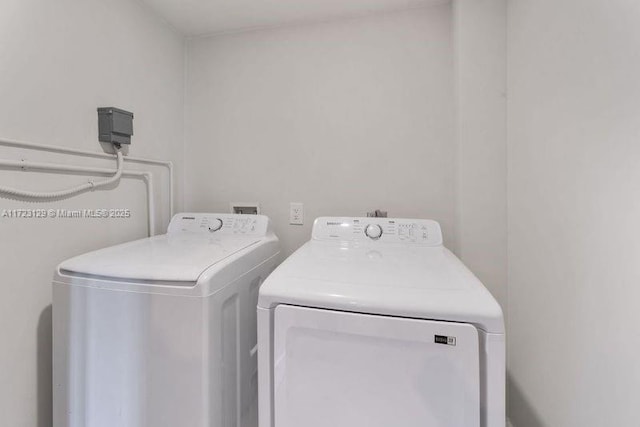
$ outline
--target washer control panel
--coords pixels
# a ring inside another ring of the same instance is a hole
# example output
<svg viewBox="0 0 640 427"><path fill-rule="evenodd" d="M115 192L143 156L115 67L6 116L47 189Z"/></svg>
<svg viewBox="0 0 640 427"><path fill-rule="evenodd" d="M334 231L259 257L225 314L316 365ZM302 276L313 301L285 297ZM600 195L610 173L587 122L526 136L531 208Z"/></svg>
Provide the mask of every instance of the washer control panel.
<svg viewBox="0 0 640 427"><path fill-rule="evenodd" d="M269 230L269 221L268 217L261 215L219 214L185 213L175 214L168 228L168 233L202 233L212 235L217 235L221 234L225 235L254 236L265 236Z"/></svg>
<svg viewBox="0 0 640 427"><path fill-rule="evenodd" d="M432 246L440 246L443 242L441 229L438 222L432 220L388 218L375 218L365 217L357 218L335 217L320 217L314 222L313 233L313 239L318 240L349 241L371 241L391 243L402 243Z"/></svg>

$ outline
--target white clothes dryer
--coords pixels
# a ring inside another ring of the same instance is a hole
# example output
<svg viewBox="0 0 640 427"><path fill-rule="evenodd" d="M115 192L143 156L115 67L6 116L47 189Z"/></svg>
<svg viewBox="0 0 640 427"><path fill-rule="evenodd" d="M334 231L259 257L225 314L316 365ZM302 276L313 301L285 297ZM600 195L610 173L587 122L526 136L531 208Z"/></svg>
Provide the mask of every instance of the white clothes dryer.
<svg viewBox="0 0 640 427"><path fill-rule="evenodd" d="M312 238L274 271L261 287L258 306L260 427L505 427L505 332L501 307L478 279L443 245L441 229L437 222L427 220L376 218L318 218L314 224Z"/></svg>

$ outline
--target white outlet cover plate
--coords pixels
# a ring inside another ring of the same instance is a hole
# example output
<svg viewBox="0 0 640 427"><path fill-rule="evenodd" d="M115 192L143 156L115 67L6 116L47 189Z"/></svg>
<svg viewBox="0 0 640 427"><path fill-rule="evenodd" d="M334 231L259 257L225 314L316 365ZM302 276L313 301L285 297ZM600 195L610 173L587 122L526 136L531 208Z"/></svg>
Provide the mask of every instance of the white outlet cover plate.
<svg viewBox="0 0 640 427"><path fill-rule="evenodd" d="M290 225L304 225L304 207L303 203L295 202L290 202Z"/></svg>

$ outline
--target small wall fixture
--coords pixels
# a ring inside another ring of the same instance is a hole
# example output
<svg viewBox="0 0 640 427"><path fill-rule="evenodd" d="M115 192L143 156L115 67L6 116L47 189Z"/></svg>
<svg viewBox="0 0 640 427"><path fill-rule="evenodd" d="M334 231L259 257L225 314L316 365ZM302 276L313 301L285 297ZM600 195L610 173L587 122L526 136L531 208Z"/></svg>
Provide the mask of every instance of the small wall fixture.
<svg viewBox="0 0 640 427"><path fill-rule="evenodd" d="M133 113L113 107L102 107L98 109L99 141L116 145L131 144L131 137L133 134Z"/></svg>

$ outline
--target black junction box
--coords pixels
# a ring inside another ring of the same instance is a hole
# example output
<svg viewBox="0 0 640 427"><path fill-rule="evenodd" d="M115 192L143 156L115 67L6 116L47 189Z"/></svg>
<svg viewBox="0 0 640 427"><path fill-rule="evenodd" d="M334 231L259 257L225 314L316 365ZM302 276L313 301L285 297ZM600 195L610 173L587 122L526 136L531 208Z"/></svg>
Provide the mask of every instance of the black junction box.
<svg viewBox="0 0 640 427"><path fill-rule="evenodd" d="M103 107L98 109L99 141L114 144L131 144L131 137L133 134L133 113L113 107Z"/></svg>

